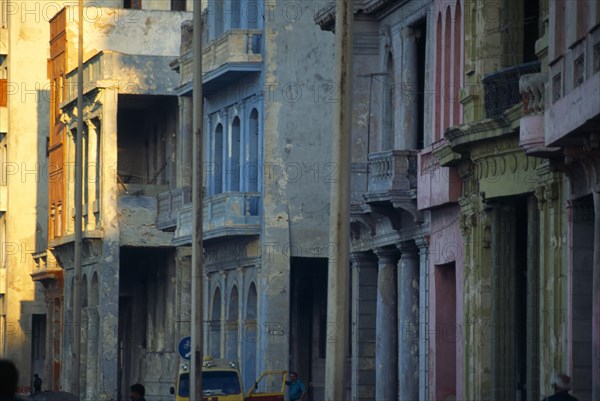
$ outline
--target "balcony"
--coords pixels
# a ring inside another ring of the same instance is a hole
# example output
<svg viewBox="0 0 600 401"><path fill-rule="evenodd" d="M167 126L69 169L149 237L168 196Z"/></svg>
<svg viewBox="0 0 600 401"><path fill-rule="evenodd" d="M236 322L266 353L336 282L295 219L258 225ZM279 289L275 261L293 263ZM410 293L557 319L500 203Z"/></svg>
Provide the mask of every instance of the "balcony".
<svg viewBox="0 0 600 401"><path fill-rule="evenodd" d="M394 192L405 192L417 189L417 159L418 151L402 150L391 150L387 151L368 154L368 167L369 171L368 180L368 194L378 194Z"/></svg>
<svg viewBox="0 0 600 401"><path fill-rule="evenodd" d="M62 281L63 277L63 269L58 264L52 252L42 251L33 253L32 255L34 262L33 269L31 276L33 281L40 282L46 287L52 282Z"/></svg>
<svg viewBox="0 0 600 401"><path fill-rule="evenodd" d="M260 193L247 193L231 192L216 195L205 199L203 210L203 239L205 240L222 237L248 235L258 235L260 231L260 216L259 209ZM193 212L191 202L182 206L179 210L174 240L177 245L182 245L191 241Z"/></svg>
<svg viewBox="0 0 600 401"><path fill-rule="evenodd" d="M180 210L185 204L189 204L192 202L191 195L191 187L183 187L162 193L158 195L158 202L157 221L156 225L158 229L166 231L171 231L175 229L177 225L177 218Z"/></svg>
<svg viewBox="0 0 600 401"><path fill-rule="evenodd" d="M513 106L521 103L522 99L519 87L519 80L521 76L534 73L539 73L541 68L539 60L532 62L514 66L492 73L483 78L482 82L484 89L484 97L486 118L495 118L501 116L507 110Z"/></svg>
<svg viewBox="0 0 600 401"><path fill-rule="evenodd" d="M203 74L203 89L208 93L239 79L249 72L260 72L262 64L262 31L254 29L232 29L227 31L220 36L203 47L203 60L202 64ZM181 84L192 83L193 65L192 51L188 51L179 61L179 66L181 74Z"/></svg>
<svg viewBox="0 0 600 401"><path fill-rule="evenodd" d="M417 193L417 202L419 210L427 209L457 202L461 193L462 183L458 174L456 167L448 167L442 166L440 159L444 161L452 160L455 156L451 154L451 150L444 139L433 144L429 147L421 151L419 161L419 183Z"/></svg>

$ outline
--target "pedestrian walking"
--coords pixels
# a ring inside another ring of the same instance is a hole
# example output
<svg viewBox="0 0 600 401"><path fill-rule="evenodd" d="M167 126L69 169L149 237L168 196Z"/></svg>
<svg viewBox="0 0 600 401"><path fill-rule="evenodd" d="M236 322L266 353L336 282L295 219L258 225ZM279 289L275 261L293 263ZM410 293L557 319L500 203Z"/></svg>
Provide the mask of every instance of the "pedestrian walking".
<svg viewBox="0 0 600 401"><path fill-rule="evenodd" d="M42 380L37 373L35 374L34 375L34 379L33 383L34 389L34 393L37 393L42 391L42 385L43 381Z"/></svg>
<svg viewBox="0 0 600 401"><path fill-rule="evenodd" d="M297 372L290 372L290 380L285 382L289 387L289 401L304 401L307 393L305 386L302 381L298 379Z"/></svg>

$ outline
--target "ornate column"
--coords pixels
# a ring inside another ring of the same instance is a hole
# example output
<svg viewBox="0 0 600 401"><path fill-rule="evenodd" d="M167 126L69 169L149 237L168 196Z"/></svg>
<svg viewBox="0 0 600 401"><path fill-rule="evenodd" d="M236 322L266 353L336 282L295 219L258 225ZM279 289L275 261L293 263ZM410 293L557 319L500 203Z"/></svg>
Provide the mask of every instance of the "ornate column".
<svg viewBox="0 0 600 401"><path fill-rule="evenodd" d="M461 199L461 229L464 241L464 288L463 292L464 306L463 314L464 318L463 338L464 360L463 397L470 400L491 399L492 366L491 353L493 323L491 319L492 313L492 293L491 286L492 282L491 235L491 219L479 194L474 191ZM469 173L463 179L467 188L476 188Z"/></svg>
<svg viewBox="0 0 600 401"><path fill-rule="evenodd" d="M398 376L399 386L398 401L410 401L417 400L419 395L419 266L419 250L412 241L400 244L401 256L397 269L398 287L398 357L399 363Z"/></svg>
<svg viewBox="0 0 600 401"><path fill-rule="evenodd" d="M377 248L375 252L378 258L377 294L376 313L376 392L375 401L392 401L397 399L397 306L396 263L398 259L398 251L391 249Z"/></svg>
<svg viewBox="0 0 600 401"><path fill-rule="evenodd" d="M375 351L376 343L374 334L376 329L375 319L376 315L377 289L377 258L371 253L356 252L351 254L352 274L352 330L351 393L352 401L369 401L375 399Z"/></svg>
<svg viewBox="0 0 600 401"><path fill-rule="evenodd" d="M401 68L402 72L402 93L396 96L401 100L401 120L403 134L400 140L405 142L398 144L400 149L417 149L418 133L418 108L417 104L418 90L418 81L417 77L418 71L417 58L417 46L416 42L418 31L409 27L405 27L402 31L402 38L403 42L402 51L402 64Z"/></svg>

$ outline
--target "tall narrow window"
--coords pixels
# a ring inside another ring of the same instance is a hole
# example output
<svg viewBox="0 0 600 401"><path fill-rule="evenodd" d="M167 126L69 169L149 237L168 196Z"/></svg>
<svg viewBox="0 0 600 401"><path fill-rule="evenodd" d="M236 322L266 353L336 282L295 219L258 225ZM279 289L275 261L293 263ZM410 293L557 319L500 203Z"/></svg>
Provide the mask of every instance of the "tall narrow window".
<svg viewBox="0 0 600 401"><path fill-rule="evenodd" d="M219 37L223 33L224 25L224 3L223 5L224 0L215 0L213 4L215 8L214 13L214 38Z"/></svg>
<svg viewBox="0 0 600 401"><path fill-rule="evenodd" d="M383 93L384 97L383 123L382 138L382 150L388 150L393 148L394 140L394 72L393 57L391 53L387 54L386 73L383 81L384 85Z"/></svg>
<svg viewBox="0 0 600 401"><path fill-rule="evenodd" d="M417 126L416 130L417 140L417 149L422 149L424 146L424 127L425 105L425 81L426 59L426 20L422 20L416 25L415 30L417 33L417 85L415 97L418 109L417 116Z"/></svg>
<svg viewBox="0 0 600 401"><path fill-rule="evenodd" d="M537 60L537 57L535 53L535 43L539 37L539 6L538 1L526 1L523 3L524 11L523 34L523 54L522 56L523 62L528 62Z"/></svg>
<svg viewBox="0 0 600 401"><path fill-rule="evenodd" d="M241 28L242 14L242 1L240 0L233 0L230 4L231 9L229 13L231 16L231 28Z"/></svg>
<svg viewBox="0 0 600 401"><path fill-rule="evenodd" d="M554 51L553 58L556 58L563 54L565 46L565 4L565 0L555 0L550 4L554 4L555 12L555 28L554 32L555 37L554 44Z"/></svg>
<svg viewBox="0 0 600 401"><path fill-rule="evenodd" d="M436 71L434 79L435 79L435 112L433 113L434 123L434 141L440 140L442 137L442 125L441 121L442 117L441 112L443 108L442 77L443 65L442 66L443 58L442 31L442 15L440 11L437 18L436 31Z"/></svg>
<svg viewBox="0 0 600 401"><path fill-rule="evenodd" d="M249 123L248 142L248 154L247 163L243 169L245 178L248 184L248 192L258 192L258 186L259 175L258 154L259 133L258 110L253 109L250 115Z"/></svg>
<svg viewBox="0 0 600 401"><path fill-rule="evenodd" d="M222 124L218 124L215 130L214 137L213 162L212 176L213 180L213 194L218 194L223 192L222 182L223 160L223 128Z"/></svg>
<svg viewBox="0 0 600 401"><path fill-rule="evenodd" d="M256 0L248 0L245 6L242 10L242 18L246 20L248 24L248 29L258 29L259 25L259 18L261 18L258 5Z"/></svg>
<svg viewBox="0 0 600 401"><path fill-rule="evenodd" d="M452 99L453 111L453 125L455 126L461 124L461 104L459 101L459 93L461 86L462 67L463 67L462 57L463 53L461 47L463 42L462 35L462 20L460 0L456 4L454 23L454 44L453 55L454 63L453 61L454 74Z"/></svg>
<svg viewBox="0 0 600 401"><path fill-rule="evenodd" d="M238 312L239 300L237 286L234 285L232 289L229 301L229 309L227 325L226 358L232 360L239 360L237 355L238 351Z"/></svg>
<svg viewBox="0 0 600 401"><path fill-rule="evenodd" d="M229 163L226 180L228 183L228 189L231 191L236 192L240 191L240 181L239 177L240 165L240 144L241 138L240 125L240 121L239 117L235 117L232 123L231 134L231 140L229 144L228 165Z"/></svg>
<svg viewBox="0 0 600 401"><path fill-rule="evenodd" d="M444 76L443 99L444 110L443 113L444 116L443 125L444 130L450 126L451 104L449 94L453 85L451 76L452 64L452 60L451 58L452 54L451 50L452 42L451 35L452 37L451 24L451 10L449 5L446 10L444 32Z"/></svg>
<svg viewBox="0 0 600 401"><path fill-rule="evenodd" d="M216 358L219 358L221 353L220 351L221 347L221 292L219 288L217 288L214 293L213 297L212 306L211 320L210 325L210 332L209 345L210 355Z"/></svg>

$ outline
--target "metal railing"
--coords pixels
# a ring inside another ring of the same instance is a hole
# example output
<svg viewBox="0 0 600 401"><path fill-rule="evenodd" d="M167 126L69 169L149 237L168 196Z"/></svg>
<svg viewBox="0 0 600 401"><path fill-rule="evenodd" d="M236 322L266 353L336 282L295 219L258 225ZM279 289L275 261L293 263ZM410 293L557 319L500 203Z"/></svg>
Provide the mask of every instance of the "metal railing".
<svg viewBox="0 0 600 401"><path fill-rule="evenodd" d="M485 110L487 118L492 118L500 116L504 111L517 104L521 103L522 97L519 88L519 81L521 76L534 73L540 72L541 64L539 60L531 62L517 65L506 68L487 75L481 80L484 88Z"/></svg>

